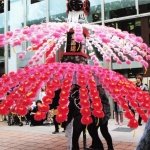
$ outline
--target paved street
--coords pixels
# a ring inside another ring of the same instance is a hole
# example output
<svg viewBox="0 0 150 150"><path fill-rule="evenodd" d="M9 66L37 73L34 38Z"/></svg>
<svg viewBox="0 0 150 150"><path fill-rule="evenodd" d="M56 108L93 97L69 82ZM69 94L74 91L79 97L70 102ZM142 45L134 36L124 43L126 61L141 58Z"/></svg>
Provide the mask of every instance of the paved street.
<svg viewBox="0 0 150 150"><path fill-rule="evenodd" d="M13 126L8 126L6 121L2 122L0 122L0 150L67 150L67 138L65 137L65 133L62 132L63 129L60 129L60 133L58 134L53 135L52 133L54 130L54 126L50 125L40 126L30 127L29 125L25 125L25 124L21 127L15 125ZM128 128L127 124L127 120L125 120L122 126L119 126L115 125L115 121L114 119L110 119L109 124L109 129L112 136L114 147L115 150L134 150L144 130L145 124L144 124L137 129L135 130ZM87 131L87 147L91 144L91 139ZM83 139L81 134L80 141L80 149L82 150L83 148ZM106 143L100 133L99 133L105 148L107 150Z"/></svg>

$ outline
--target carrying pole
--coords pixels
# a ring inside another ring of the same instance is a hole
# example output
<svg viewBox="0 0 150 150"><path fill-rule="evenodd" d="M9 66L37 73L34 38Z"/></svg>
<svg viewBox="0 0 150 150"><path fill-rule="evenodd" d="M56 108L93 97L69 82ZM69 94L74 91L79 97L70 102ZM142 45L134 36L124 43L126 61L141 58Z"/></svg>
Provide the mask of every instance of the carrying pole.
<svg viewBox="0 0 150 150"><path fill-rule="evenodd" d="M86 150L86 127L83 131L83 149Z"/></svg>

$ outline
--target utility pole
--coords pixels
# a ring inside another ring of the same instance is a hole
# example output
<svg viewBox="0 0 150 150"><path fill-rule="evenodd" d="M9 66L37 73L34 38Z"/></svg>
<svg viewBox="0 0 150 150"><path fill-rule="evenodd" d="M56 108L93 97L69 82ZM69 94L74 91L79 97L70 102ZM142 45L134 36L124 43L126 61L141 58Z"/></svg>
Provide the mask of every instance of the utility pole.
<svg viewBox="0 0 150 150"><path fill-rule="evenodd" d="M8 0L4 0L4 34L6 34L8 30ZM8 72L8 45L5 45L4 48L5 64L5 74L9 73Z"/></svg>
<svg viewBox="0 0 150 150"><path fill-rule="evenodd" d="M105 18L105 11L104 4L104 0L101 0L101 19L103 27L105 24L104 20L105 20L104 16ZM114 107L113 108L114 105L113 100L107 93L107 95L109 99L111 112L111 118L114 118L113 112L114 113L113 111ZM110 63L107 63L104 59L103 61L103 65L106 69L107 68L111 70L112 68L111 65L112 65L111 61Z"/></svg>

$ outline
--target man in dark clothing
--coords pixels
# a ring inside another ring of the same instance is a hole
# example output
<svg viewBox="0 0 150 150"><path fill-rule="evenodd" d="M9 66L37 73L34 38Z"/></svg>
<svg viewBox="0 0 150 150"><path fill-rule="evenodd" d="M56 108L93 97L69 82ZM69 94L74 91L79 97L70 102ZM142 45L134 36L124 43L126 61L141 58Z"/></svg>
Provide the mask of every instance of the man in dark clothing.
<svg viewBox="0 0 150 150"><path fill-rule="evenodd" d="M79 150L79 138L81 134L81 132L85 129L85 125L82 124L81 121L82 116L80 112L80 108L81 108L79 104L80 100L79 99L79 88L80 88L79 86L75 84L76 85L72 85L72 89L70 93L69 102L70 100L69 107L69 111L67 124L71 122L73 118L73 127L72 142L72 150Z"/></svg>
<svg viewBox="0 0 150 150"><path fill-rule="evenodd" d="M59 133L59 126L60 124L56 121L57 109L58 105L59 105L58 101L59 101L61 89L59 89L55 91L55 96L54 96L52 104L50 104L50 109L52 110L53 108L54 112L53 110L54 115L53 118L53 122L55 127L55 131L53 132L52 133L52 134L56 134ZM62 124L62 127L64 128L64 132L66 127L65 123L64 121Z"/></svg>
<svg viewBox="0 0 150 150"><path fill-rule="evenodd" d="M100 130L107 143L108 149L109 150L114 150L113 147L112 139L108 130L108 121L110 117L111 113L110 112L110 106L109 101L104 90L100 84L99 86L98 84L97 89L99 93L99 97L100 95L101 101L103 106L104 118L100 118L99 121L98 125L97 126L98 119L94 117L93 118L93 123L88 126L88 131L90 135L92 138L92 145L86 150L104 150L103 144L102 143L98 135L98 129L100 126Z"/></svg>

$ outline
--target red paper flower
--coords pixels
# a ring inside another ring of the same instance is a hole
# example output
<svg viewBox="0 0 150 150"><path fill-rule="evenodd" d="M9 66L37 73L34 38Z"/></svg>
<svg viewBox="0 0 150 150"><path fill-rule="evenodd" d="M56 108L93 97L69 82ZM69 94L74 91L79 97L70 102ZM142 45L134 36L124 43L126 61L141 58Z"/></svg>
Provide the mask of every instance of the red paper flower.
<svg viewBox="0 0 150 150"><path fill-rule="evenodd" d="M148 121L148 118L146 114L142 114L140 115L142 119L145 123Z"/></svg>
<svg viewBox="0 0 150 150"><path fill-rule="evenodd" d="M92 96L96 95L99 95L98 91L96 90L98 89L92 89L94 88L90 89L90 95L94 95Z"/></svg>
<svg viewBox="0 0 150 150"><path fill-rule="evenodd" d="M15 110L17 114L21 115L22 116L26 115L27 113L27 108L23 106L17 106Z"/></svg>
<svg viewBox="0 0 150 150"><path fill-rule="evenodd" d="M93 121L91 117L89 116L83 116L81 119L81 123L85 125L88 125L92 123Z"/></svg>
<svg viewBox="0 0 150 150"><path fill-rule="evenodd" d="M32 103L31 99L27 98L25 98L21 100L21 104L24 106L28 106L32 104Z"/></svg>
<svg viewBox="0 0 150 150"><path fill-rule="evenodd" d="M38 111L38 113L37 111L35 115L34 113L34 118L36 121L40 121L45 119L46 118L46 114L43 112Z"/></svg>
<svg viewBox="0 0 150 150"><path fill-rule="evenodd" d="M130 119L134 119L134 114L129 110L130 111L126 111L124 115L125 115L126 118Z"/></svg>
<svg viewBox="0 0 150 150"><path fill-rule="evenodd" d="M90 116L91 114L91 112L89 108L81 108L80 112L82 115L83 116Z"/></svg>
<svg viewBox="0 0 150 150"><path fill-rule="evenodd" d="M83 94L81 93L86 94L87 94L88 91L86 87L82 87L79 89L79 93Z"/></svg>
<svg viewBox="0 0 150 150"><path fill-rule="evenodd" d="M80 104L82 108L84 107L88 108L86 107L90 107L90 103L89 100L85 99L81 99L80 102Z"/></svg>
<svg viewBox="0 0 150 150"><path fill-rule="evenodd" d="M49 77L45 75L42 75L40 78L41 81L48 81L49 79Z"/></svg>
<svg viewBox="0 0 150 150"><path fill-rule="evenodd" d="M87 99L88 99L88 95L83 93L82 92L79 96L80 100Z"/></svg>
<svg viewBox="0 0 150 150"><path fill-rule="evenodd" d="M130 101L130 106L134 107L132 108L137 108L138 107L138 103L135 101Z"/></svg>
<svg viewBox="0 0 150 150"><path fill-rule="evenodd" d="M128 104L126 102L122 102L124 103L121 103L121 107L125 110L129 110Z"/></svg>
<svg viewBox="0 0 150 150"><path fill-rule="evenodd" d="M130 123L128 124L130 128L137 128L138 127L138 123L136 119L132 119L128 122Z"/></svg>
<svg viewBox="0 0 150 150"><path fill-rule="evenodd" d="M49 110L49 105L45 104L42 104L38 105L38 110L42 112L48 112Z"/></svg>
<svg viewBox="0 0 150 150"><path fill-rule="evenodd" d="M31 91L26 94L26 98L35 99L36 95L37 94L32 91Z"/></svg>
<svg viewBox="0 0 150 150"><path fill-rule="evenodd" d="M70 85L63 85L61 89L64 91L70 91L71 88Z"/></svg>
<svg viewBox="0 0 150 150"><path fill-rule="evenodd" d="M49 88L46 92L46 94L49 98L53 98L55 95L55 94L54 90L50 89Z"/></svg>
<svg viewBox="0 0 150 150"><path fill-rule="evenodd" d="M95 102L101 102L101 97L100 99L99 95L96 95L92 96L92 101Z"/></svg>
<svg viewBox="0 0 150 150"><path fill-rule="evenodd" d="M57 108L58 112L62 114L68 114L69 111L68 106L63 105L59 105Z"/></svg>
<svg viewBox="0 0 150 150"><path fill-rule="evenodd" d="M144 112L142 109L143 108L138 107L137 106L136 110L140 115L145 113Z"/></svg>
<svg viewBox="0 0 150 150"><path fill-rule="evenodd" d="M86 84L86 80L78 80L77 83L79 86L84 87L85 87L87 83Z"/></svg>
<svg viewBox="0 0 150 150"><path fill-rule="evenodd" d="M62 105L68 105L69 103L69 102L68 98L60 98L59 100L59 104Z"/></svg>
<svg viewBox="0 0 150 150"><path fill-rule="evenodd" d="M98 118L103 118L104 116L104 112L101 110L94 109L92 112L93 115Z"/></svg>
<svg viewBox="0 0 150 150"><path fill-rule="evenodd" d="M149 103L143 103L145 102L141 103L141 107L142 107L147 110L148 108L149 110L150 106Z"/></svg>
<svg viewBox="0 0 150 150"><path fill-rule="evenodd" d="M7 115L9 113L8 109L9 108L0 104L0 114L3 115Z"/></svg>
<svg viewBox="0 0 150 150"><path fill-rule="evenodd" d="M51 98L48 96L44 96L42 99L42 101L46 104L52 104L52 100L53 102L52 98Z"/></svg>
<svg viewBox="0 0 150 150"><path fill-rule="evenodd" d="M4 105L7 107L11 107L14 103L14 100L12 99L5 99L7 100L3 100L2 103Z"/></svg>
<svg viewBox="0 0 150 150"><path fill-rule="evenodd" d="M59 123L61 123L67 120L67 116L66 113L61 113L59 112L56 116L56 121Z"/></svg>
<svg viewBox="0 0 150 150"><path fill-rule="evenodd" d="M92 104L92 108L99 110L102 110L103 107L101 102L94 102L93 100Z"/></svg>
<svg viewBox="0 0 150 150"><path fill-rule="evenodd" d="M13 92L10 94L12 99L18 99L20 97L19 94L18 94L14 92Z"/></svg>
<svg viewBox="0 0 150 150"><path fill-rule="evenodd" d="M64 97L68 98L69 96L69 91L63 90L62 90L60 94L60 97Z"/></svg>

